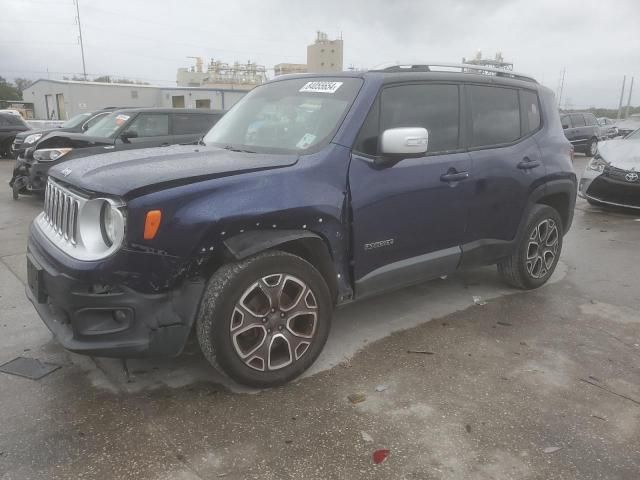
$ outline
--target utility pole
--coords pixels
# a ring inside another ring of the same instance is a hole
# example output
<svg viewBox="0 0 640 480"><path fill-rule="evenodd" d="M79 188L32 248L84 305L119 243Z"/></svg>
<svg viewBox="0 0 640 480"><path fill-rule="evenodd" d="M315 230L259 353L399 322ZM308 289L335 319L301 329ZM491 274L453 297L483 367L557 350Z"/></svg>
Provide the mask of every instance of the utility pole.
<svg viewBox="0 0 640 480"><path fill-rule="evenodd" d="M625 118L629 118L630 112L630 107L632 95L634 81L634 77L632 77L630 87L628 98L628 101L626 109Z"/></svg>
<svg viewBox="0 0 640 480"><path fill-rule="evenodd" d="M84 80L86 81L87 79L84 51L81 25L79 9L79 0L75 0L76 11L77 15L76 19L77 19L79 34L79 41L81 50L82 62Z"/></svg>
<svg viewBox="0 0 640 480"><path fill-rule="evenodd" d="M565 79L566 69L563 69L562 72L561 82L560 84L558 96L558 106L559 110L561 108L561 104L563 92L564 84Z"/></svg>
<svg viewBox="0 0 640 480"><path fill-rule="evenodd" d="M618 120L620 120L622 111L623 100L625 88L626 80L626 76L623 76L623 81L621 93L620 97L619 106L617 117Z"/></svg>

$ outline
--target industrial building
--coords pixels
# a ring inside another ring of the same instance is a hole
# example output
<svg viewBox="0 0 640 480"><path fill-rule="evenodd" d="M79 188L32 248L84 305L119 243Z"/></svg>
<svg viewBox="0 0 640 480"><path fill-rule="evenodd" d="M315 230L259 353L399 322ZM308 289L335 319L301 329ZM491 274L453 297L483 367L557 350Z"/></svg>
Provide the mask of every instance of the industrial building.
<svg viewBox="0 0 640 480"><path fill-rule="evenodd" d="M247 91L266 81L266 71L265 67L252 62L229 64L211 59L205 71L204 66L204 59L201 57L188 57L196 60L195 67L185 68L179 68L177 72L176 82L179 87L210 87Z"/></svg>
<svg viewBox="0 0 640 480"><path fill-rule="evenodd" d="M65 120L79 113L96 110L107 106L126 107L168 107L201 108L221 110L228 110L247 92L219 87L164 87L149 85L108 83L80 81L39 79L23 91L23 101L33 103L34 117L38 119L52 119Z"/></svg>
<svg viewBox="0 0 640 480"><path fill-rule="evenodd" d="M315 42L307 47L307 72L318 73L343 72L343 42L342 38L333 40L329 40L326 33L318 31Z"/></svg>

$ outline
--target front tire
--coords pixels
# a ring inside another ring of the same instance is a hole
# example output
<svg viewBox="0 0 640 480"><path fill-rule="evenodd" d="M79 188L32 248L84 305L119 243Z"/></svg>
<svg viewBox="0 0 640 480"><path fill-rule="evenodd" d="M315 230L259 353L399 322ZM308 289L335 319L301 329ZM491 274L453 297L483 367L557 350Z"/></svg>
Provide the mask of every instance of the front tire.
<svg viewBox="0 0 640 480"><path fill-rule="evenodd" d="M522 289L535 289L546 283L555 269L562 249L563 231L562 221L557 211L549 206L539 204L534 206L531 212L523 234L515 251L512 255L498 264L498 270L505 282L512 286Z"/></svg>
<svg viewBox="0 0 640 480"><path fill-rule="evenodd" d="M211 364L239 383L258 388L271 387L286 383L302 374L316 359L324 347L329 332L333 307L328 287L321 274L310 264L301 258L281 251L268 251L238 262L224 265L209 280L199 311L196 326L198 340L203 354Z"/></svg>

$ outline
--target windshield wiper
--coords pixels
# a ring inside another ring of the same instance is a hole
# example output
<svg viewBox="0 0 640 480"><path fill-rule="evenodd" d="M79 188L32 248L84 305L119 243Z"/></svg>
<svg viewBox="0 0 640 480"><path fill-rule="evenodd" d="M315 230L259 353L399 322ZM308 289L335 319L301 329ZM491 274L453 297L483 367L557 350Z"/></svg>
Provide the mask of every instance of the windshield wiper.
<svg viewBox="0 0 640 480"><path fill-rule="evenodd" d="M239 149L234 147L230 145L227 145L223 147L223 148L230 151L248 153L257 153L257 152L245 149Z"/></svg>

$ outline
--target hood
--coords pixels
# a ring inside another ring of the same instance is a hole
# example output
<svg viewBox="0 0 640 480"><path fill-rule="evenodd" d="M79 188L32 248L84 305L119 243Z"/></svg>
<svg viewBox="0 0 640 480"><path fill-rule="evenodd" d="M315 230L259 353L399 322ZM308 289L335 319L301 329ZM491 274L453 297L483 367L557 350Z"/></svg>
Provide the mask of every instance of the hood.
<svg viewBox="0 0 640 480"><path fill-rule="evenodd" d="M617 139L598 143L598 153L605 161L610 163L614 167L625 170L633 170L640 171L640 140L632 140Z"/></svg>
<svg viewBox="0 0 640 480"><path fill-rule="evenodd" d="M23 140L28 136L34 134L42 134L43 136L52 132L57 131L62 131L62 132L66 131L66 129L58 128L51 128L47 129L34 129L22 132L17 134L15 138Z"/></svg>
<svg viewBox="0 0 640 480"><path fill-rule="evenodd" d="M80 158L61 163L50 170L48 175L86 190L130 198L149 192L210 179L254 171L291 166L297 162L297 155L279 155L250 153L231 151L214 147L187 145L119 151Z"/></svg>
<svg viewBox="0 0 640 480"><path fill-rule="evenodd" d="M47 148L64 147L83 148L107 145L113 145L115 141L111 138L103 137L90 136L80 133L55 133L51 133L37 143L37 149Z"/></svg>

